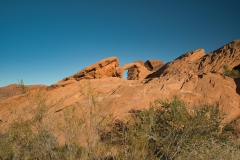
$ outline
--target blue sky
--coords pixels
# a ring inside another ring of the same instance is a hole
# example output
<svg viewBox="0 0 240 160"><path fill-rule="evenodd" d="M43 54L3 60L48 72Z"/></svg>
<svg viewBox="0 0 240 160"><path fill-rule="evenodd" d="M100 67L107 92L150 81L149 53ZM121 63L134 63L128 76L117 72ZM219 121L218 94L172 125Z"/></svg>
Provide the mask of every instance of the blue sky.
<svg viewBox="0 0 240 160"><path fill-rule="evenodd" d="M139 60L157 59L162 60L166 63L189 51L204 47L206 54L236 39L240 38L240 13L239 8L240 4L240 0L147 0L20 0L0 0L0 56L0 87L10 84L17 83L21 78L27 84L41 84L50 85L102 59L112 56L118 56L121 65Z"/></svg>

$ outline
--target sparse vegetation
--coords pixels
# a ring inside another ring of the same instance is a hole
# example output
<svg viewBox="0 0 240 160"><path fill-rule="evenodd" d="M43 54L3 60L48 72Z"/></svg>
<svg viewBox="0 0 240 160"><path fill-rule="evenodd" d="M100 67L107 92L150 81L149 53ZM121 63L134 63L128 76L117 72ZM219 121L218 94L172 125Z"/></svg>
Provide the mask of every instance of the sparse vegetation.
<svg viewBox="0 0 240 160"><path fill-rule="evenodd" d="M122 157L119 159L196 159L226 159L226 154L229 159L238 159L240 155L240 151L230 142L225 134L220 134L220 129L219 127L222 117L217 106L213 106L205 104L201 106L197 106L192 113L187 109L187 105L176 98L174 100L169 102L158 100L151 104L151 108L149 110L131 111L131 117L125 121L118 121L107 131L108 135L103 134L102 140L118 150L118 154L114 157Z"/></svg>
<svg viewBox="0 0 240 160"><path fill-rule="evenodd" d="M58 114L51 111L51 108L62 102L52 102L48 100L48 96L40 91L34 94L28 94L28 100L23 113L18 113L18 116L8 129L5 134L0 135L0 159L64 159L68 160L83 159L110 159L114 160L123 159L161 159L165 160L178 159L240 159L240 153L239 146L231 142L226 133L233 130L232 126L227 125L221 133L220 126L223 116L219 110L218 106L206 104L190 107L185 103L176 97L172 101L162 100L156 100L152 102L148 110L133 110L129 111L130 115L121 120L115 119L110 115L103 115L104 106L97 102L94 89L89 83L80 91L88 101L88 105L85 110L83 108L80 115L76 113L77 107L82 107L79 102L72 106L68 106ZM63 137L64 143L60 143L59 136Z"/></svg>
<svg viewBox="0 0 240 160"><path fill-rule="evenodd" d="M223 66L224 70L223 74L226 76L233 78L240 78L240 71L236 69L231 69L233 70L229 69L228 65L225 65Z"/></svg>
<svg viewBox="0 0 240 160"><path fill-rule="evenodd" d="M28 91L27 87L25 86L23 81L22 78L19 82L18 80L18 90L19 90L21 94L26 94Z"/></svg>

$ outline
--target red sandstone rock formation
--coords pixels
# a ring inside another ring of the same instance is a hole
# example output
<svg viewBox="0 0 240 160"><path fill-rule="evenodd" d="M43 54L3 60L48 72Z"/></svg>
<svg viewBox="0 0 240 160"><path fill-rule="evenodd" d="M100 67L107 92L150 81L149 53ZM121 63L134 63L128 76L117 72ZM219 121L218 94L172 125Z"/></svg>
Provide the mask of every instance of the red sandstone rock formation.
<svg viewBox="0 0 240 160"><path fill-rule="evenodd" d="M186 74L198 74L210 72L219 73L221 74L224 71L223 66L226 65L230 68L228 69L238 68L239 70L240 60L240 39L238 39L212 52L208 55L205 54L203 49L199 49L195 51L184 54L178 58L173 61L166 64L157 71L152 74L148 76L148 78L152 78L156 77L165 76L179 75Z"/></svg>
<svg viewBox="0 0 240 160"><path fill-rule="evenodd" d="M77 80L79 80L83 78L88 79L97 79L109 77L121 77L121 75L119 75L117 68L119 66L119 62L117 58L118 57L111 57L102 60L92 65L85 68L72 76L74 78Z"/></svg>
<svg viewBox="0 0 240 160"><path fill-rule="evenodd" d="M60 100L64 99L64 102L52 108L51 112L54 114L58 111L59 112L65 108L77 104L83 107L88 105L86 98L79 92L79 88L86 86L89 81L92 86L96 90L95 95L98 102L103 104L104 108L104 112L113 114L119 117L123 117L131 109L143 109L149 107L150 102L158 98L164 99L168 99L176 95L188 103L193 106L196 103L201 103L206 102L219 104L220 108L225 114L224 124L239 120L240 114L240 79L227 77L222 74L223 70L223 65L228 65L230 69L234 68L239 69L240 61L240 40L236 40L207 55L205 54L203 49L198 50L186 53L173 61L163 65L162 61L154 61L150 60L144 63L140 61L124 65L118 69L119 63L116 57L108 58L88 67L73 75L64 79L56 84L51 88L45 91L49 96L49 101ZM25 99L21 99L21 95L14 95L0 100L0 117L1 121L0 126L2 130L7 127L14 115L10 112L9 108L18 105L24 105ZM124 70L129 69L129 80L121 79ZM236 131L240 134L240 125L236 125ZM82 112L82 108L77 108L77 112Z"/></svg>
<svg viewBox="0 0 240 160"><path fill-rule="evenodd" d="M202 59L200 64L199 66L199 70L201 70L204 72L210 72L208 71L222 73L223 71L223 66L226 65L230 68L228 69L233 69L234 67L238 67L240 64L240 39L238 39L212 52L207 56Z"/></svg>

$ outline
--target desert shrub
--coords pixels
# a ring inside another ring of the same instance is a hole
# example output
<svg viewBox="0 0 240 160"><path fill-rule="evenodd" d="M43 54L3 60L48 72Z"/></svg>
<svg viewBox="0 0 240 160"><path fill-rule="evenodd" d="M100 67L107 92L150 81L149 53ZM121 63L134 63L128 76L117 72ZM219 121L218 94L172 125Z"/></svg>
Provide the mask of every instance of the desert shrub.
<svg viewBox="0 0 240 160"><path fill-rule="evenodd" d="M76 103L78 108L81 110L81 116L84 120L84 125L83 123L84 130L83 134L86 139L87 146L86 149L88 154L88 158L91 159L106 159L107 156L108 158L108 151L109 151L105 144L98 140L101 138L99 136L100 128L105 128L106 124L107 125L111 123L108 123L114 119L111 114L111 113L106 112L104 105L98 101L96 96L97 94L97 89L92 86L89 80L87 83L83 85L80 86L80 92L82 96L83 96L87 103L84 106L79 103Z"/></svg>
<svg viewBox="0 0 240 160"><path fill-rule="evenodd" d="M7 138L9 136L6 134L1 134L0 137L0 160L4 160L13 159L13 154L14 156L12 149L12 147Z"/></svg>
<svg viewBox="0 0 240 160"><path fill-rule="evenodd" d="M68 106L68 107L64 109L62 113L63 120L58 119L58 131L64 135L64 137L65 141L63 146L59 146L58 148L55 148L55 150L61 158L62 159L73 160L81 158L86 157L87 153L87 151L84 147L83 148L79 142L83 139L83 136L85 132L85 128L84 126L86 122L86 119L85 121L84 117L77 115L75 110L76 110L75 106Z"/></svg>
<svg viewBox="0 0 240 160"><path fill-rule="evenodd" d="M226 65L223 66L224 70L223 75L234 78L239 78L240 76L240 71L236 69L234 69L230 70L228 66Z"/></svg>
<svg viewBox="0 0 240 160"><path fill-rule="evenodd" d="M52 130L52 122L53 120L51 116L48 112L49 108L51 108L54 104L46 101L48 98L46 94L41 91L31 94L28 92L23 93L25 97L21 97L27 99L27 102L22 106L17 106L13 111L17 116L10 125L6 133L6 138L10 146L9 150L11 150L14 155L14 159L54 159L54 154L52 150L54 147L58 146L57 138L53 136L51 132ZM24 88L24 86L21 87Z"/></svg>
<svg viewBox="0 0 240 160"><path fill-rule="evenodd" d="M22 105L16 106L10 111L15 113L17 116L10 125L6 133L0 136L0 159L64 159L68 160L83 159L106 159L107 155L107 150L104 144L99 142L98 129L100 125L102 126L103 119L107 117L102 114L103 110L102 105L98 103L95 97L95 89L89 83L81 87L81 93L88 102L85 108L79 102L72 105L63 107L60 111L53 112L52 108L62 102L62 100L56 101L50 101L48 95L42 90L32 92L26 89L26 87L22 81L20 81L19 88L22 94L20 97L26 100ZM77 106L81 111L80 116L76 110ZM61 136L64 141L60 143L58 137Z"/></svg>
<svg viewBox="0 0 240 160"><path fill-rule="evenodd" d="M59 146L53 149L53 151L54 151L56 155L56 159L63 160L71 160L69 159L77 160L88 159L88 157L87 153L86 148L75 144L70 144L72 145L65 145ZM71 151L69 150L70 148L74 150Z"/></svg>
<svg viewBox="0 0 240 160"><path fill-rule="evenodd" d="M82 119L78 118L74 112L74 107L69 107L63 111L63 122L52 112L48 111L62 101L50 101L47 94L42 90L36 91L32 94L30 91L26 91L23 82L21 81L19 89L22 91L24 91L20 97L26 99L23 105L16 106L10 111L15 113L17 116L10 125L6 133L0 136L0 159L68 159L77 159L81 158L84 154L84 149L80 146L78 142L79 138L79 130L82 124ZM66 140L64 145L60 145L56 133L54 136L53 132L63 132ZM62 125L55 125L60 124Z"/></svg>
<svg viewBox="0 0 240 160"><path fill-rule="evenodd" d="M34 132L30 127L32 126L29 124L29 120L28 122L21 122L12 124L10 129L9 132L9 138L8 136L9 141L12 146L13 154L14 152L14 157L18 159L54 159L54 154L52 150L54 147L58 145L56 138L49 133L40 132L39 131L34 133Z"/></svg>
<svg viewBox="0 0 240 160"><path fill-rule="evenodd" d="M129 118L124 121L116 120L113 125L101 134L101 140L114 148L119 152L114 157L117 159L224 159L225 154L233 159L236 155L240 156L239 151L233 144L225 139L220 137L225 136L220 134L220 125L222 117L217 106L205 104L196 107L191 111L186 104L175 97L173 101L167 101L157 100L152 103L149 110L132 110ZM218 153L218 157L214 155Z"/></svg>
<svg viewBox="0 0 240 160"><path fill-rule="evenodd" d="M27 87L25 86L23 80L21 79L18 83L18 90L19 90L21 94L26 94L28 91Z"/></svg>

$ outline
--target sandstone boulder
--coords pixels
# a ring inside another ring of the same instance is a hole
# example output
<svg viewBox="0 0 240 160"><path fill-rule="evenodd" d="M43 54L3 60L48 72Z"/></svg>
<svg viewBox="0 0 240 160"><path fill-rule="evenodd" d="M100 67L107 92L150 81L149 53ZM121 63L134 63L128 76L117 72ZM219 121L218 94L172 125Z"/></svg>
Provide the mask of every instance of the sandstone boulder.
<svg viewBox="0 0 240 160"><path fill-rule="evenodd" d="M144 64L143 61L137 61L134 63L135 65L128 69L128 75L127 79L130 80L142 80L146 78L147 78L147 76L151 74L155 71L161 68L164 64L161 60L147 60Z"/></svg>
<svg viewBox="0 0 240 160"><path fill-rule="evenodd" d="M84 79L98 79L108 77L118 77L120 76L118 72L117 67L119 66L119 62L117 58L118 57L111 57L102 60L96 63L85 68L72 76L74 78L77 80Z"/></svg>
<svg viewBox="0 0 240 160"><path fill-rule="evenodd" d="M144 64L144 65L147 69L151 71L155 71L159 69L164 65L163 61L159 60L147 60Z"/></svg>
<svg viewBox="0 0 240 160"><path fill-rule="evenodd" d="M206 56L204 49L200 49L190 52L188 52L179 57L171 62L168 63L163 66L155 72L147 77L148 78L153 78L163 76L180 75L184 74L188 75L189 74L198 73L199 71L199 69L198 68L202 57Z"/></svg>
<svg viewBox="0 0 240 160"><path fill-rule="evenodd" d="M139 72L140 74L139 68L144 65L144 62L141 60L137 61L135 61L134 64L136 65L134 65L129 68L128 67L127 79L130 80L137 80L139 77Z"/></svg>

